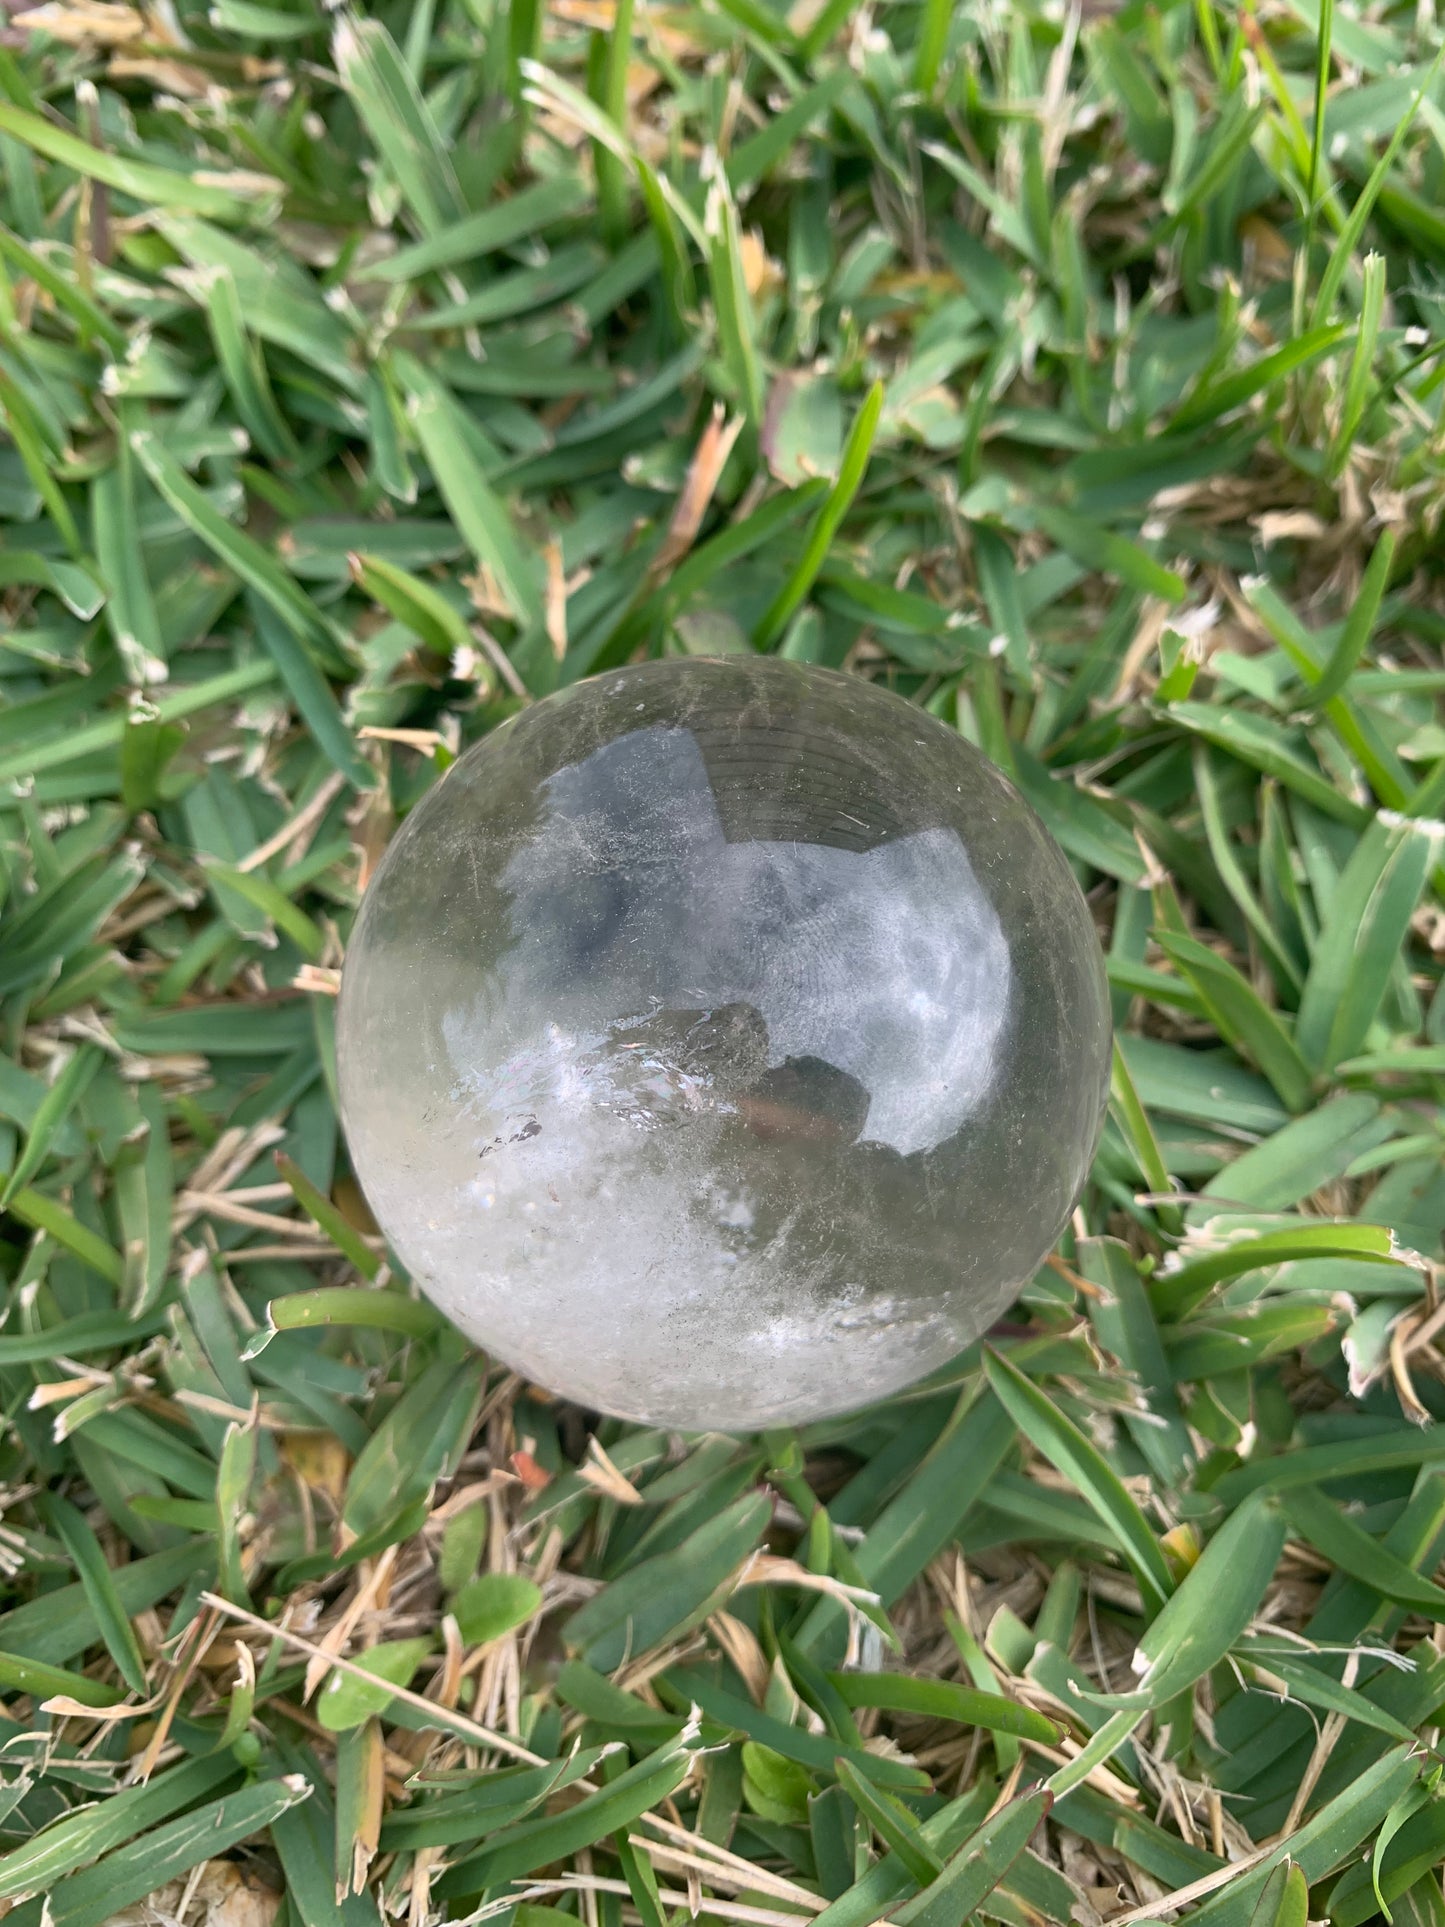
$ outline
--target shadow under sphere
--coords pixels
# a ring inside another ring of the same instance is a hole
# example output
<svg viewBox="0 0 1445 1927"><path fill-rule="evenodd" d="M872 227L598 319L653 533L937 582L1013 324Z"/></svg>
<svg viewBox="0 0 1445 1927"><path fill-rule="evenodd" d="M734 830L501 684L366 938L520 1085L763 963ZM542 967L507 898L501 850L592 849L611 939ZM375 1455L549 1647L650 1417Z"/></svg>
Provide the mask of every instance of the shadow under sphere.
<svg viewBox="0 0 1445 1927"><path fill-rule="evenodd" d="M745 1428L817 1418L883 1397L947 1361L994 1321L1053 1244L1088 1173L1108 1091L1110 1020L1102 958L1085 904L1063 855L1009 781L943 723L860 680L774 659L645 664L599 676L528 708L467 753L409 816L370 885L346 961L338 1026L343 1121L359 1178L394 1249L428 1296L475 1341L535 1381L602 1411L683 1428Z"/></svg>

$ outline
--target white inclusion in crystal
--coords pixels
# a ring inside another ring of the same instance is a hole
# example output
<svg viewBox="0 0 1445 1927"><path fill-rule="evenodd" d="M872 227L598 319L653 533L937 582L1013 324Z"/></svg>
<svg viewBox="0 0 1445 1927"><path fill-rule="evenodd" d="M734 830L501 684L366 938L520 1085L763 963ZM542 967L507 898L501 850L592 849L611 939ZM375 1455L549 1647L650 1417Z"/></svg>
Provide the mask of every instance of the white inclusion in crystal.
<svg viewBox="0 0 1445 1927"><path fill-rule="evenodd" d="M755 1220L755 1209L744 1193L730 1193L719 1186L713 1196L713 1219L719 1226L746 1232L752 1230Z"/></svg>
<svg viewBox="0 0 1445 1927"><path fill-rule="evenodd" d="M568 1109L614 1107L618 1094L615 1017L618 980L634 987L638 1019L678 1003L680 985L698 1007L741 1004L756 1010L766 1027L766 1065L817 1057L853 1077L870 1096L860 1139L909 1156L950 1138L976 1108L991 1082L1008 1006L1009 954L999 921L953 829L925 829L861 852L820 843L727 839L698 746L689 731L659 727L635 731L552 777L546 787L556 815L518 849L501 877L516 938L500 964L502 998L450 1013L443 1027L458 1079L487 1119L521 1108L525 1089ZM664 1064L651 1080L624 1078L640 1122L721 1107L708 1103L697 1079ZM580 958L570 926L579 890L620 875L632 884L622 910ZM540 1011L552 1013L547 1046L535 1041ZM496 1061L509 1039L521 1048Z"/></svg>

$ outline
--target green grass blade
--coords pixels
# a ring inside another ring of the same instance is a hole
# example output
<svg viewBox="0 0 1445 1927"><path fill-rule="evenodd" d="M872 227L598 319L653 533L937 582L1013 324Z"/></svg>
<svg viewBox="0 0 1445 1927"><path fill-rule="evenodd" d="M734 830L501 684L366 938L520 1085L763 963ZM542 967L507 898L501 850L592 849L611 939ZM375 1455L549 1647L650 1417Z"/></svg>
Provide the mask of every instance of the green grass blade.
<svg viewBox="0 0 1445 1927"><path fill-rule="evenodd" d="M264 176L236 173L223 185L178 166L175 170L125 158L89 144L53 121L0 101L0 132L71 171L99 182L147 206L186 210L216 221L242 221L275 196L279 183Z"/></svg>
<svg viewBox="0 0 1445 1927"><path fill-rule="evenodd" d="M432 237L464 217L467 211L449 154L415 80L382 21L342 17L333 34L333 55L339 76L352 97L370 139L397 182L422 233Z"/></svg>
<svg viewBox="0 0 1445 1927"><path fill-rule="evenodd" d="M1333 311L1377 201L1388 180L1422 103L1428 98L1445 56L1445 47L1437 51L1407 112L1399 120L1386 146L1354 204L1332 251L1315 297L1312 322L1317 326L1326 321Z"/></svg>
<svg viewBox="0 0 1445 1927"><path fill-rule="evenodd" d="M1368 646L1380 612L1397 544L1392 531L1386 530L1382 534L1372 553L1357 596L1322 674L1309 692L1312 705L1323 709L1342 691Z"/></svg>
<svg viewBox="0 0 1445 1927"><path fill-rule="evenodd" d="M21 1154L0 1192L0 1209L8 1209L17 1191L27 1186L49 1157L55 1139L103 1062L103 1055L95 1045L82 1045L66 1061L36 1111Z"/></svg>
<svg viewBox="0 0 1445 1927"><path fill-rule="evenodd" d="M1301 1000L1295 1039L1305 1060L1324 1072L1361 1050L1387 990L1388 978L1438 851L1434 829L1405 820L1387 821L1383 814L1362 837L1343 874L1315 950Z"/></svg>
<svg viewBox="0 0 1445 1927"><path fill-rule="evenodd" d="M1102 1703L1128 1708L1166 1706L1221 1662L1258 1613L1284 1547L1286 1522L1273 1499L1255 1492L1232 1512L1140 1640L1134 1663L1140 1678L1136 1692L1101 1696Z"/></svg>
<svg viewBox="0 0 1445 1927"><path fill-rule="evenodd" d="M948 1681L920 1679L901 1674L838 1673L829 1677L848 1707L873 1706L967 1724L1052 1745L1057 1739L1057 1730L1049 1719L1000 1695L965 1687Z"/></svg>
<svg viewBox="0 0 1445 1927"><path fill-rule="evenodd" d="M1285 1515L1302 1537L1338 1569L1393 1602L1437 1621L1445 1617L1445 1591L1414 1571L1335 1506L1317 1488L1306 1485L1292 1489L1284 1501Z"/></svg>
<svg viewBox="0 0 1445 1927"><path fill-rule="evenodd" d="M836 477L808 533L802 554L760 621L754 636L754 646L761 650L773 647L813 586L864 478L883 403L883 384L875 382L861 406L845 442Z"/></svg>
<svg viewBox="0 0 1445 1927"><path fill-rule="evenodd" d="M309 1794L307 1783L294 1777L252 1785L169 1822L106 1856L92 1868L66 1877L49 1893L47 1910L56 1927L101 1927L117 1910L142 1899L169 1880L184 1875L204 1860L215 1859L270 1823Z"/></svg>
<svg viewBox="0 0 1445 1927"><path fill-rule="evenodd" d="M144 1697L147 1691L146 1665L133 1628L116 1592L113 1576L94 1531L76 1507L56 1494L47 1496L45 1511L50 1527L62 1541L82 1585L105 1646L130 1691Z"/></svg>
<svg viewBox="0 0 1445 1927"><path fill-rule="evenodd" d="M1162 1606L1173 1590L1173 1583L1156 1536L1117 1475L1081 1431L1015 1366L992 1350L985 1355L985 1374L996 1396L1030 1440L1080 1492L1115 1539L1136 1574L1152 1609Z"/></svg>
<svg viewBox="0 0 1445 1927"><path fill-rule="evenodd" d="M505 504L492 487L476 454L477 434L454 394L422 365L407 356L397 360L397 373L410 402L410 420L450 515L476 558L493 571L519 622L541 624L542 611L540 588L536 569L513 524Z"/></svg>
<svg viewBox="0 0 1445 1927"><path fill-rule="evenodd" d="M1223 1037L1260 1069L1292 1113L1307 1108L1313 1094L1313 1079L1308 1065L1277 1015L1266 1006L1246 978L1229 961L1199 942L1167 932L1159 932L1157 940L1166 955L1174 961L1198 994L1203 1008Z"/></svg>
<svg viewBox="0 0 1445 1927"><path fill-rule="evenodd" d="M1052 1805L1052 1796L1040 1789L1010 1802L989 1818L954 1854L932 1885L891 1916L903 1927L961 1927L989 1897L1022 1854Z"/></svg>

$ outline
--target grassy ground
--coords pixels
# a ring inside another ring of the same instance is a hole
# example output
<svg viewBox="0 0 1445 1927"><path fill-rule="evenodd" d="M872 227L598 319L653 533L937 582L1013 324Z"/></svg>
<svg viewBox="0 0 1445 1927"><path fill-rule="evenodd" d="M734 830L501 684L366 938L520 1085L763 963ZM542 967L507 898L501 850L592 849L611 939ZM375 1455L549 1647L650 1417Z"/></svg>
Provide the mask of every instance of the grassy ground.
<svg viewBox="0 0 1445 1927"><path fill-rule="evenodd" d="M0 932L3 1610L0 1620L0 1894L13 1922L92 1927L158 1890L157 1917L240 1927L493 1917L531 1927L684 1921L851 1927L1189 1918L1220 1927L1444 1923L1437 1714L1445 1702L1445 1397L1435 1268L1445 1210L1440 517L1445 498L1445 102L1429 5L1183 4L772 4L419 0L362 18L283 1L52 2L9 26L0 49L0 766L6 908ZM1107 947L1122 1047L1108 1132L1073 1230L996 1344L883 1410L761 1441L597 1428L461 1348L381 1265L336 1134L331 994L361 881L396 822L455 752L531 696L637 652L753 646L878 678L947 718L1010 770L1078 865Z"/></svg>

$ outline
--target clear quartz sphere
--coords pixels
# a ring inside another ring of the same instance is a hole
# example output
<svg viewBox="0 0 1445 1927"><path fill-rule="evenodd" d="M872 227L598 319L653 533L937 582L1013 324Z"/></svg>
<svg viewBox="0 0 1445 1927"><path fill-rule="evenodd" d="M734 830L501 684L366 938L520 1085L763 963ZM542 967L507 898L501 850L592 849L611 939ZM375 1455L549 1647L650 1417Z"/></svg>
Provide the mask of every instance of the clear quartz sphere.
<svg viewBox="0 0 1445 1927"><path fill-rule="evenodd" d="M605 1412L683 1429L737 1429L817 1419L882 1398L945 1363L995 1321L1051 1248L1083 1186L1102 1124L1110 1062L1110 1010L1099 943L1064 855L1006 777L944 723L862 680L783 660L732 657L627 667L565 689L515 716L466 753L411 813L370 883L345 962L338 1039L343 1122L356 1171L381 1226L418 1285L470 1338L538 1384Z"/></svg>

